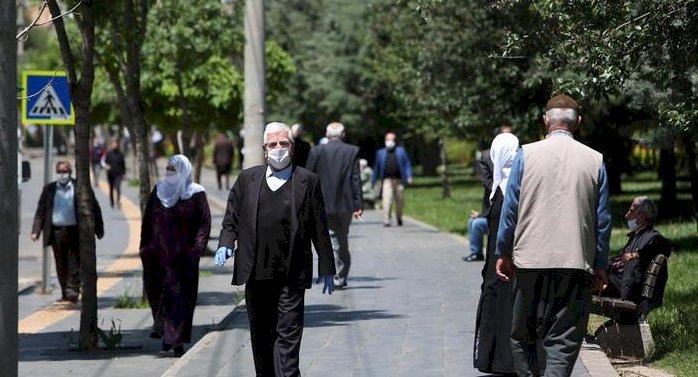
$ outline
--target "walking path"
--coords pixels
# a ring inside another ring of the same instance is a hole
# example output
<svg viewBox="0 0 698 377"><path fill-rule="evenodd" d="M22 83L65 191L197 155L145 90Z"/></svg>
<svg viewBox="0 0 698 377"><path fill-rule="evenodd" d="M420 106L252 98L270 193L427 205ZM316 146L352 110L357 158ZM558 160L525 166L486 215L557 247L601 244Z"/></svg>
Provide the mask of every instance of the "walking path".
<svg viewBox="0 0 698 377"><path fill-rule="evenodd" d="M348 288L327 297L316 284L306 295L306 324L301 351L301 369L304 376L444 376L481 376L472 366L473 329L481 278L482 263L464 263L460 259L467 247L461 239L408 219L403 227L382 228L379 212L367 212L363 222L353 222L350 235L352 266ZM114 304L120 299L139 298L142 289L140 266L108 270L113 264L123 260L139 262L129 242L134 230L128 223L135 215L124 204L121 211L111 210L103 193L97 193L107 224L107 236L97 244L100 278L111 277L114 284L106 288L100 297L100 327L108 332L113 319L123 334L123 346L116 350L103 350L87 353L69 351L77 339L79 312L77 306L53 308L65 313L59 318L43 318L33 331L25 331L20 337L20 376L87 376L91 377L124 376L254 376L247 320L243 305L239 305L241 288L230 286L232 263L220 268L214 267L210 256L202 259L198 304L194 319L194 344L180 360L158 354L159 341L148 338L151 322L149 309L114 309ZM615 375L603 353L584 349L573 376L610 376ZM212 237L218 235L228 191L217 191L213 171L205 170L201 182L207 187L213 222ZM20 296L20 324L54 299L29 292ZM124 185L125 196L137 204L137 189ZM217 242L213 239L208 247L215 248Z"/></svg>

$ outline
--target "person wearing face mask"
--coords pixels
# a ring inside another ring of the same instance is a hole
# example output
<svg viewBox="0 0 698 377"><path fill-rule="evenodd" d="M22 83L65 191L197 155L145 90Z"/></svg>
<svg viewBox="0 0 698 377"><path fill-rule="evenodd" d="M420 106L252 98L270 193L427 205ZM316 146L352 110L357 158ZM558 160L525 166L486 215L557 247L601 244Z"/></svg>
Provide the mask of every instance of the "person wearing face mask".
<svg viewBox="0 0 698 377"><path fill-rule="evenodd" d="M140 256L143 266L143 282L154 322L151 337L162 338L162 351L167 352L172 350L177 358L184 354L184 343L191 342L192 321L197 299L200 257L206 252L210 233L211 223L210 211L204 187L192 181L192 166L185 155L174 155L168 161L164 179L157 183L148 201L142 222L140 246Z"/></svg>
<svg viewBox="0 0 698 377"><path fill-rule="evenodd" d="M348 285L347 281L351 264L351 258L348 239L349 229L353 217L360 219L363 212L363 195L358 154L360 147L344 142L345 132L344 125L338 122L332 122L326 128L326 136L329 142L317 146L312 149L307 164L308 169L319 175L324 197L324 202L337 272L334 281L338 289L343 289Z"/></svg>
<svg viewBox="0 0 698 377"><path fill-rule="evenodd" d="M80 265L79 232L78 224L79 220L75 190L75 180L71 178L72 169L70 163L66 161L60 161L56 163L55 169L57 180L48 184L44 187L39 200L30 237L35 242L43 231L43 247L52 246L58 279L61 289L61 297L59 301L77 302L80 294ZM93 192L89 192L92 198L96 238L101 239L104 235L104 226L100 207Z"/></svg>
<svg viewBox="0 0 698 377"><path fill-rule="evenodd" d="M385 227L391 226L391 209L393 201L395 202L395 210L397 225L402 226L403 224L402 217L405 199L404 191L406 186L411 184L413 179L411 162L404 147L396 145L396 134L392 132L388 132L385 136L385 147L380 149L376 152L374 166L374 172L371 181L373 186L379 180L381 180L382 186L382 202L384 215L383 224Z"/></svg>
<svg viewBox="0 0 698 377"><path fill-rule="evenodd" d="M643 278L646 270L654 257L659 254L669 257L672 248L671 243L652 227L657 215L657 209L653 201L646 196L641 196L634 199L625 216L630 231L627 235L629 239L617 256L609 260L608 275L608 286L600 295L638 302L641 298ZM655 292L655 298L661 300L662 292ZM666 282L666 273L660 273L660 277ZM656 287L664 287L662 283L658 282Z"/></svg>
<svg viewBox="0 0 698 377"><path fill-rule="evenodd" d="M324 282L323 293L333 294L335 267L327 224L320 179L317 174L291 163L294 147L292 131L285 123L273 122L266 126L263 136L264 148L267 164L246 169L240 173L230 192L214 261L217 266L223 266L228 258L234 257L232 285L245 285L245 297L250 328L252 352L257 376L300 376L299 365L300 344L303 331L304 303L305 290L311 288L313 273L312 243L317 253L319 282Z"/></svg>

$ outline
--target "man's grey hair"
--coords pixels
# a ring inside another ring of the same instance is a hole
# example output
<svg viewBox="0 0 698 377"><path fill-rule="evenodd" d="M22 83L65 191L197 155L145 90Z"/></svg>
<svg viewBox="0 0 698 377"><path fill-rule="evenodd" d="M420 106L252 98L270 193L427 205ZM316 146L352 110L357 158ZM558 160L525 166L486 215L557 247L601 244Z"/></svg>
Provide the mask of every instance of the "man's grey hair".
<svg viewBox="0 0 698 377"><path fill-rule="evenodd" d="M291 126L291 128L293 135L298 136L303 130L302 125L300 124L295 124Z"/></svg>
<svg viewBox="0 0 698 377"><path fill-rule="evenodd" d="M657 208L655 204L649 197L645 196L639 196L632 201L636 204L639 212L645 215L645 216L650 223L653 223L656 218L658 213Z"/></svg>
<svg viewBox="0 0 698 377"><path fill-rule="evenodd" d="M293 144L293 137L291 129L287 124L279 122L272 122L267 124L264 131L263 138L263 144L266 145L268 141L268 135L272 133L285 132L287 133L288 140Z"/></svg>
<svg viewBox="0 0 698 377"><path fill-rule="evenodd" d="M344 125L338 122L333 122L329 124L328 125L326 129L326 136L331 139L334 138L342 138L345 130Z"/></svg>
<svg viewBox="0 0 698 377"><path fill-rule="evenodd" d="M546 111L546 115L551 123L562 123L572 127L576 125L578 115L576 110L572 109L553 108Z"/></svg>

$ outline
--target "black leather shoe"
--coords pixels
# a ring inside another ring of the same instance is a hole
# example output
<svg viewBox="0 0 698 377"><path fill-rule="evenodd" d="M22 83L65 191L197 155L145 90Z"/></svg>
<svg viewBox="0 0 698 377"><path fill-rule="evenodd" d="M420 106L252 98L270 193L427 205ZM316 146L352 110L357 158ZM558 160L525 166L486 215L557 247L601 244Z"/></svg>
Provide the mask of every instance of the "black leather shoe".
<svg viewBox="0 0 698 377"><path fill-rule="evenodd" d="M167 352L171 350L172 349L172 345L167 343L163 340L161 346L162 351Z"/></svg>
<svg viewBox="0 0 698 377"><path fill-rule="evenodd" d="M402 226L403 224L403 222L401 218L398 218L397 221L397 226Z"/></svg>
<svg viewBox="0 0 698 377"><path fill-rule="evenodd" d="M482 255L470 254L472 255L462 257L463 261L469 262L482 261L484 260L484 257Z"/></svg>
<svg viewBox="0 0 698 377"><path fill-rule="evenodd" d="M179 358L183 356L185 352L184 346L182 345L178 345L173 348L173 352L175 357Z"/></svg>

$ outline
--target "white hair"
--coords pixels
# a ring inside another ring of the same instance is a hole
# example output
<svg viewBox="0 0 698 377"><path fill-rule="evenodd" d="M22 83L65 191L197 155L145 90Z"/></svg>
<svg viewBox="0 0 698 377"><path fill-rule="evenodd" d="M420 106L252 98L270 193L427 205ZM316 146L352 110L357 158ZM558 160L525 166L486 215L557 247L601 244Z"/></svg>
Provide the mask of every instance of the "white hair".
<svg viewBox="0 0 698 377"><path fill-rule="evenodd" d="M263 138L263 144L266 145L268 141L268 135L272 133L286 132L289 141L293 144L293 137L291 129L287 124L279 122L272 122L267 124L264 131Z"/></svg>
<svg viewBox="0 0 698 377"><path fill-rule="evenodd" d="M640 213L644 214L649 222L653 223L657 216L657 208L653 201L649 197L645 196L640 196L633 199L636 204L637 204L637 208Z"/></svg>
<svg viewBox="0 0 698 377"><path fill-rule="evenodd" d="M331 139L334 138L342 138L345 130L344 125L338 122L333 122L329 124L328 125L326 129L326 136Z"/></svg>
<svg viewBox="0 0 698 377"><path fill-rule="evenodd" d="M302 126L299 124L295 124L291 126L291 130L294 135L298 136L302 130Z"/></svg>
<svg viewBox="0 0 698 377"><path fill-rule="evenodd" d="M577 121L577 111L573 109L559 108L553 108L546 111L546 115L550 122L557 123L561 123L565 124L569 126L575 126Z"/></svg>

